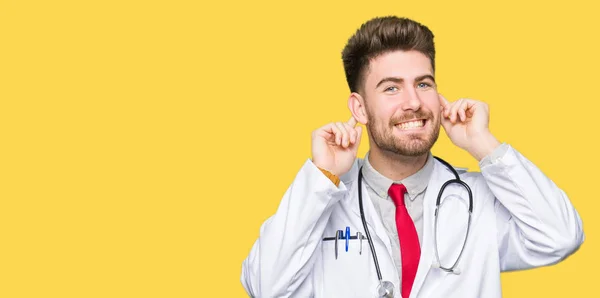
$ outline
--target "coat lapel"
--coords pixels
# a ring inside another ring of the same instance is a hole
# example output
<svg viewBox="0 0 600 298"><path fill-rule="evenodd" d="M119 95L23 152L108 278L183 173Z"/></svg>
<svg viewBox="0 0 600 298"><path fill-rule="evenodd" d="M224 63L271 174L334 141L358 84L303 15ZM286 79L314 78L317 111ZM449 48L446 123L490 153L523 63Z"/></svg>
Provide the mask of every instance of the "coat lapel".
<svg viewBox="0 0 600 298"><path fill-rule="evenodd" d="M395 280L399 278L394 266L387 266L384 264L386 259L392 260L392 249L390 240L382 221L380 217L378 216L371 198L370 199L366 184L363 179L361 186L363 207L365 218L370 235L374 243L380 242L384 244L386 248L388 258L384 257L383 252L378 252L378 259L380 263L380 267L383 276L389 276L385 280L392 280L389 277L393 276ZM351 210L359 221L362 228L362 222L360 214L360 208L358 192L358 173L364 161L359 159L353 166L350 171L341 178L343 182L350 185L349 190L351 195L341 202L347 210Z"/></svg>
<svg viewBox="0 0 600 298"><path fill-rule="evenodd" d="M389 255L391 255L391 243L381 219L378 216L372 201L369 195L364 179L361 184L362 200L365 219L370 235L373 239L374 242L381 241L385 246ZM353 194L349 196L347 200L343 202L355 215L356 217L360 219L360 208L358 192L358 174L362 163L356 163L348 174L347 178L344 179L345 183L351 183L350 192Z"/></svg>
<svg viewBox="0 0 600 298"><path fill-rule="evenodd" d="M417 272L411 292L411 297L416 297L422 287L428 273L432 267L435 257L434 244L435 246L434 231L435 218L434 213L436 204L436 200L440 189L444 182L455 177L443 164L435 160L434 168L425 193L423 211L423 230L424 228L423 243L421 247L421 256Z"/></svg>

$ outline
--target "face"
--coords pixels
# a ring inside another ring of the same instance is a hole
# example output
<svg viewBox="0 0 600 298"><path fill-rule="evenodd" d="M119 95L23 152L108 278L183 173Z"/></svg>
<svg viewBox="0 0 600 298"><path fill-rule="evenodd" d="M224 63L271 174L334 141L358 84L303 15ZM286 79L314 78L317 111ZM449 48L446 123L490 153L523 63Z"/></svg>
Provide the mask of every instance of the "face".
<svg viewBox="0 0 600 298"><path fill-rule="evenodd" d="M381 55L371 61L364 85L363 97L367 118L366 125L374 145L382 150L405 156L419 156L429 152L438 137L440 128L440 104L431 66L429 59L421 53L416 51L396 51Z"/></svg>

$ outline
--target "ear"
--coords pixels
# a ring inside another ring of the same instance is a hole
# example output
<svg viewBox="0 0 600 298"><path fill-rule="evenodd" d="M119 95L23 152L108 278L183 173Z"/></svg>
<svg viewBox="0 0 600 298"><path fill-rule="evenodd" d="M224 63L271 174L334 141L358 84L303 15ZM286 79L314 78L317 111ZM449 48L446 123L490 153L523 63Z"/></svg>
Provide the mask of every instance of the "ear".
<svg viewBox="0 0 600 298"><path fill-rule="evenodd" d="M355 92L352 92L348 99L348 107L352 115L357 121L359 123L364 125L366 124L368 119L365 106L363 97L359 94Z"/></svg>

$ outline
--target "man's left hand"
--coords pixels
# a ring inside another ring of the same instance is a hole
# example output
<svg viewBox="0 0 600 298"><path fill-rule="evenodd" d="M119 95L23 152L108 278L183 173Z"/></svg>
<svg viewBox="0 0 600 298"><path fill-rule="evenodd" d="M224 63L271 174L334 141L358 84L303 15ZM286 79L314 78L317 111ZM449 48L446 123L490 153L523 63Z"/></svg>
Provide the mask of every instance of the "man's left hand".
<svg viewBox="0 0 600 298"><path fill-rule="evenodd" d="M467 151L479 161L483 158L491 153L500 143L491 133L489 129L489 108L487 104L476 100L463 98L453 102L448 102L440 93L439 98L441 106L441 122L447 135L455 145Z"/></svg>

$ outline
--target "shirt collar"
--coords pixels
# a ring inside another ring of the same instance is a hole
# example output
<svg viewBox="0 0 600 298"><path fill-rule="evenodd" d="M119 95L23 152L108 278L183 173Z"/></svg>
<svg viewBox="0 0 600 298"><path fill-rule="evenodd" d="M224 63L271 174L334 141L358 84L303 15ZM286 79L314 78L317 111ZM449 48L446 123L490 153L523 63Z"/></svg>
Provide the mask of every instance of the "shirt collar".
<svg viewBox="0 0 600 298"><path fill-rule="evenodd" d="M382 175L373 168L368 159L369 155L368 151L364 159L363 174L365 181L380 197L385 198L388 196L388 190L393 183L403 184L407 189L408 194L411 201L415 199L417 195L421 193L425 190L434 167L433 158L432 154L430 152L424 166L414 174L399 181L394 181Z"/></svg>

